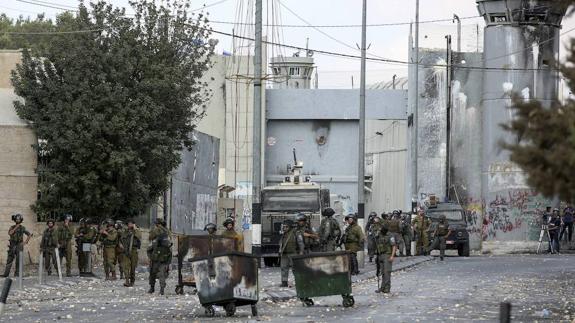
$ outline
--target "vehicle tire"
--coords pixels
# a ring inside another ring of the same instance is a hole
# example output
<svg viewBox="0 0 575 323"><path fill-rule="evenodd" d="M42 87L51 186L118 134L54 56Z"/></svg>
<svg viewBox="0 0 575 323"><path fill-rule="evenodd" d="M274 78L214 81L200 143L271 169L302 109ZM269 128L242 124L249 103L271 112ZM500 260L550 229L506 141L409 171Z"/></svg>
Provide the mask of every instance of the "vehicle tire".
<svg viewBox="0 0 575 323"><path fill-rule="evenodd" d="M302 302L305 307L310 307L314 305L314 301L312 299L308 298L304 299L302 299Z"/></svg>
<svg viewBox="0 0 575 323"><path fill-rule="evenodd" d="M467 243L463 245L462 256L465 257L469 257L470 255L470 249L469 242L467 242Z"/></svg>
<svg viewBox="0 0 575 323"><path fill-rule="evenodd" d="M227 304L226 304L224 308L227 316L229 317L234 315L236 311L236 308L235 303L231 302Z"/></svg>
<svg viewBox="0 0 575 323"><path fill-rule="evenodd" d="M457 248L458 256L461 257L463 256L463 245L461 244L457 246Z"/></svg>
<svg viewBox="0 0 575 323"><path fill-rule="evenodd" d="M184 290L183 286L176 286L175 291L176 294L178 295L182 295L184 294Z"/></svg>
<svg viewBox="0 0 575 323"><path fill-rule="evenodd" d="M257 317L258 315L257 307L254 303L252 306L251 304L251 309L252 315L253 317Z"/></svg>
<svg viewBox="0 0 575 323"><path fill-rule="evenodd" d="M213 317L215 315L215 311L213 307L214 306L206 306L205 309L205 315L209 317Z"/></svg>

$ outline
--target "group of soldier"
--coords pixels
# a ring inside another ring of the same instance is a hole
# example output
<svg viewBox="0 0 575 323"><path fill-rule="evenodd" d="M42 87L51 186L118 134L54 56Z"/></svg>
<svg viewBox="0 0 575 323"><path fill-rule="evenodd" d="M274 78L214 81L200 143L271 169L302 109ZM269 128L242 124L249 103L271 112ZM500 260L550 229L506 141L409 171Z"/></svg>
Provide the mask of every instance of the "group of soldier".
<svg viewBox="0 0 575 323"><path fill-rule="evenodd" d="M367 243L369 262L376 261L377 275L382 277L382 281L376 292L381 293L390 293L392 264L397 254L401 256L412 256L411 241L416 240L416 249L413 255L428 255L432 249L440 249L440 258L443 262L446 245L446 240L451 232L445 216L441 217L439 223L432 227L431 221L426 217L424 209L419 209L415 218L411 221L411 216L396 210L389 214L383 213L380 218L374 211L370 213L365 229L367 236L357 222L357 215L353 214L348 215L344 218L346 226L342 233L340 225L334 217L335 213L333 209L327 207L322 213L322 220L317 234L310 226L305 214L296 215L295 223L290 219L283 221L279 253L280 257L281 277L281 287L287 287L289 271L292 266L291 257L314 251L330 252L335 251L339 248L350 252L350 269L351 275L359 274L357 253L364 250L365 243ZM430 246L429 233L433 238Z"/></svg>
<svg viewBox="0 0 575 323"><path fill-rule="evenodd" d="M58 263L63 264L63 260L66 259L66 276L71 277L72 257L73 250L72 241L76 240L76 251L80 276L92 275L91 253L93 244L99 244L103 252L104 271L106 280L116 280L116 264L119 268L120 278L125 280L124 287L130 287L134 286L138 261L138 252L142 245L142 233L133 220L129 219L125 225L122 221L116 221L108 219L98 226L85 218L80 219L78 228L74 231L71 226L72 217L66 214L56 228L56 221L52 219L46 221L47 226L42 235L40 249L44 262L44 270L51 276L53 267L58 271ZM149 245L147 252L150 262L149 282L150 286L149 294L154 292L156 279L160 281L160 294L164 294L172 253L171 249L172 245L170 233L163 219L156 219L154 227L149 232ZM16 223L9 230L9 241L7 261L3 277L9 276L12 265L15 266L14 276L19 276L19 267L15 260L33 235L22 225L23 217L19 214L14 214L11 219Z"/></svg>

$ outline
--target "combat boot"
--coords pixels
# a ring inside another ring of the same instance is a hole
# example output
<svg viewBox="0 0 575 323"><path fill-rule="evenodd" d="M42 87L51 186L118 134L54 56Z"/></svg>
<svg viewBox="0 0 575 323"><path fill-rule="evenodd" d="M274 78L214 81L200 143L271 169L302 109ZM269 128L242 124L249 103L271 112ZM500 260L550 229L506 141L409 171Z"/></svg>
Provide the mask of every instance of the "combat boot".
<svg viewBox="0 0 575 323"><path fill-rule="evenodd" d="M288 287L288 282L286 281L282 281L280 288L281 287Z"/></svg>
<svg viewBox="0 0 575 323"><path fill-rule="evenodd" d="M155 292L155 285L153 284L154 285L150 285L150 289L148 291L149 294L151 294Z"/></svg>
<svg viewBox="0 0 575 323"><path fill-rule="evenodd" d="M114 281L117 280L116 273L117 272L113 271L111 272L111 276L110 280Z"/></svg>
<svg viewBox="0 0 575 323"><path fill-rule="evenodd" d="M124 279L124 274L122 270L120 270L120 279Z"/></svg>
<svg viewBox="0 0 575 323"><path fill-rule="evenodd" d="M105 275L106 275L105 280L108 281L110 280L110 272L106 272Z"/></svg>
<svg viewBox="0 0 575 323"><path fill-rule="evenodd" d="M372 263L373 262L373 258L371 255L369 258L369 262Z"/></svg>
<svg viewBox="0 0 575 323"><path fill-rule="evenodd" d="M162 286L161 284L160 289L159 295L160 293L160 295L164 295L164 292L165 286Z"/></svg>

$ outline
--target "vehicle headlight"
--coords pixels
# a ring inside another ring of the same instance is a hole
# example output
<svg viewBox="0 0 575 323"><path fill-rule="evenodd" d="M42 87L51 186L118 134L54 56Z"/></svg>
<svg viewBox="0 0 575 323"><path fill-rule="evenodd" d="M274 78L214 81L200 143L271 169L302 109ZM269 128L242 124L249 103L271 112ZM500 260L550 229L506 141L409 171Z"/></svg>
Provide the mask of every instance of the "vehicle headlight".
<svg viewBox="0 0 575 323"><path fill-rule="evenodd" d="M462 237L463 236L463 232L461 231L460 230L457 234L458 237Z"/></svg>
<svg viewBox="0 0 575 323"><path fill-rule="evenodd" d="M266 243L270 243L271 242L271 238L267 237L263 237L262 240L262 242Z"/></svg>

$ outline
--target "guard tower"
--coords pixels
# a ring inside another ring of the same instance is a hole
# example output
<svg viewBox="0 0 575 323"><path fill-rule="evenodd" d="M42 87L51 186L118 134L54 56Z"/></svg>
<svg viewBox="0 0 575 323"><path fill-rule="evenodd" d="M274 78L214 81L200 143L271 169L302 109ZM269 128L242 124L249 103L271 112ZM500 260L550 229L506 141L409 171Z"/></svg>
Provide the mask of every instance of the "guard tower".
<svg viewBox="0 0 575 323"><path fill-rule="evenodd" d="M510 162L508 152L500 148L499 144L501 140L512 142L513 138L499 126L508 122L514 117L508 107L512 104L511 94L520 94L525 100L536 99L547 105L558 98L558 89L559 73L554 65L559 57L561 23L567 7L556 0L476 0L479 12L485 19L486 27L484 31L484 63L482 105L482 194L488 202L499 196L507 196L511 190L528 188L525 183L523 172Z"/></svg>
<svg viewBox="0 0 575 323"><path fill-rule="evenodd" d="M286 57L280 56L271 58L270 67L274 76L273 89L311 89L311 79L315 69L314 65L313 52L308 50L305 57L300 57L300 52L296 53L291 57Z"/></svg>

